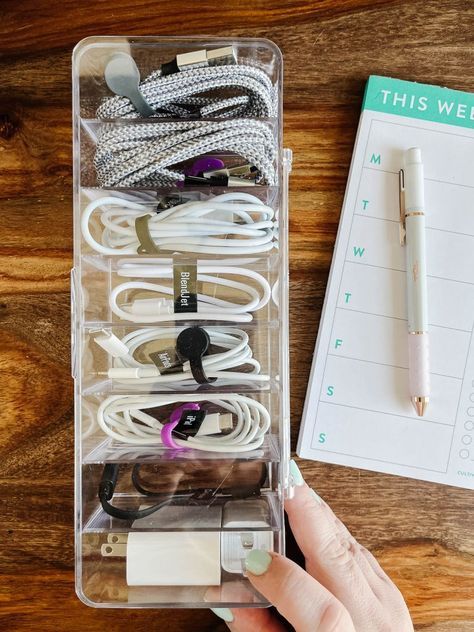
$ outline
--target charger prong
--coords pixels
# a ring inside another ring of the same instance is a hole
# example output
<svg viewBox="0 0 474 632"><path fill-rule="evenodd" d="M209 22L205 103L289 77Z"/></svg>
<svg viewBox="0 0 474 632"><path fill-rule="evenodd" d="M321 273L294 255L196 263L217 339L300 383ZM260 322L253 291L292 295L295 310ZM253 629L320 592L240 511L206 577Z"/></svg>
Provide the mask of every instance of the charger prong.
<svg viewBox="0 0 474 632"><path fill-rule="evenodd" d="M127 543L118 543L116 544L106 543L101 546L101 555L104 557L126 557L127 549Z"/></svg>

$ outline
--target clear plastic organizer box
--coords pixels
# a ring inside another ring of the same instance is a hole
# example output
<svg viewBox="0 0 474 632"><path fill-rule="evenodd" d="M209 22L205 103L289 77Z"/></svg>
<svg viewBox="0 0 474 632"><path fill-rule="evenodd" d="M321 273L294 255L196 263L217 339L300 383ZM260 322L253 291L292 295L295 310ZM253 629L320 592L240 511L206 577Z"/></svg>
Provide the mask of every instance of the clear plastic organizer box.
<svg viewBox="0 0 474 632"><path fill-rule="evenodd" d="M88 605L102 607L231 607L268 605L246 578L244 559L252 548L284 553L284 497L291 493L289 470L289 390L287 212L291 152L282 148L282 58L279 49L269 40L138 37L92 37L79 42L73 54L74 178L74 267L72 271L72 360L75 383L76 455L76 583L78 596Z"/></svg>

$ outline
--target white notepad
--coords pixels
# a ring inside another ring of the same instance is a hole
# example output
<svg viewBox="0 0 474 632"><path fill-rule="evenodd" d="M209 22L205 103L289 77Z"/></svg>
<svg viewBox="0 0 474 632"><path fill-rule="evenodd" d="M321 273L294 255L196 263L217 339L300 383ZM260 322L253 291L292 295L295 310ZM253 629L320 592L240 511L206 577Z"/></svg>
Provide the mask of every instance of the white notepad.
<svg viewBox="0 0 474 632"><path fill-rule="evenodd" d="M302 457L474 489L474 206L474 95L438 87L373 76L368 81L354 151L307 394L297 452ZM429 407L423 418L417 418L408 395L405 251L399 241L398 175L404 150L415 145L421 148L425 174L427 261L431 362L431 394Z"/></svg>

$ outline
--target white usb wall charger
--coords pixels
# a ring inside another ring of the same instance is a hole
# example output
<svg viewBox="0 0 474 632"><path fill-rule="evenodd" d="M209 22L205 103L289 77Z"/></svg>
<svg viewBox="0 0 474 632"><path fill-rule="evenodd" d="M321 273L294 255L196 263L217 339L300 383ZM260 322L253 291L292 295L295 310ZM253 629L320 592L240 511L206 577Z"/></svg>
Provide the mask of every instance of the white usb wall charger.
<svg viewBox="0 0 474 632"><path fill-rule="evenodd" d="M166 506L150 516L134 521L133 529L150 529L150 531L132 531L128 534L110 533L101 548L102 557L126 557L126 581L128 586L217 586L222 584L222 572L241 575L245 574L244 561L249 551L255 548L273 551L273 533L271 529L268 505L263 499L229 500L222 506Z"/></svg>

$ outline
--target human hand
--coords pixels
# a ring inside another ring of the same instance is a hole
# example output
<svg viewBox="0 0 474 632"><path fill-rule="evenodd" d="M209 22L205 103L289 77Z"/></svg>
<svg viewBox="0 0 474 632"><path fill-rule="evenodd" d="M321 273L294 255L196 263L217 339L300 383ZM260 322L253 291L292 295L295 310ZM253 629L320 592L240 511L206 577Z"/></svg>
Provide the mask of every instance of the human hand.
<svg viewBox="0 0 474 632"><path fill-rule="evenodd" d="M254 587L272 603L297 632L413 632L413 626L407 607L399 590L382 569L372 554L357 542L344 525L314 491L307 486L296 464L292 460L291 470L296 487L294 498L285 502L285 507L293 534L305 558L306 571L290 560L280 555L258 550L251 551L245 560L248 578ZM213 609L216 614L225 620L232 632L281 632L285 629L269 609L223 609Z"/></svg>

